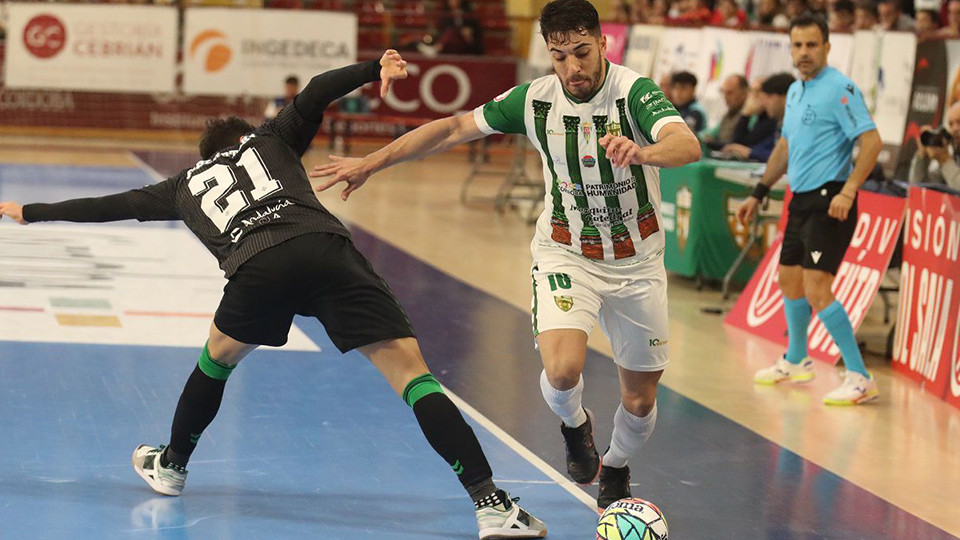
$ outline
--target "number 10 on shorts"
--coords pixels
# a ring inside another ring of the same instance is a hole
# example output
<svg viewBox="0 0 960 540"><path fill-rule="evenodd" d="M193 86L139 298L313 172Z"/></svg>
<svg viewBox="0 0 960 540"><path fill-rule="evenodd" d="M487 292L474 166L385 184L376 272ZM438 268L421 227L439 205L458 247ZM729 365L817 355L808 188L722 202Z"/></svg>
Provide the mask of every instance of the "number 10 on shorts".
<svg viewBox="0 0 960 540"><path fill-rule="evenodd" d="M550 284L551 291L556 291L559 289L571 289L571 279L568 274L562 273L558 273L556 274L552 274L548 276L548 280Z"/></svg>

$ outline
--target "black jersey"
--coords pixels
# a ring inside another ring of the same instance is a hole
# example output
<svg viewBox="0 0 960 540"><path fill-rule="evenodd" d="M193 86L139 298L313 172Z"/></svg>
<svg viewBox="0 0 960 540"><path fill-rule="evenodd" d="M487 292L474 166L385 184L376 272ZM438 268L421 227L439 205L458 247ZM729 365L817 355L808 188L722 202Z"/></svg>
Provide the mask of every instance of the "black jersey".
<svg viewBox="0 0 960 540"><path fill-rule="evenodd" d="M116 195L94 199L82 199L49 205L37 204L24 206L24 217L27 222L54 220L91 222L135 218L141 221L166 220L182 220L216 258L228 278L240 265L259 252L300 235L317 232L333 233L349 237L346 227L317 201L300 159L318 130L323 110L329 102L379 77L379 63L365 62L316 76L293 103L284 107L275 119L268 120L253 132L243 137L236 146L226 149L164 181Z"/></svg>

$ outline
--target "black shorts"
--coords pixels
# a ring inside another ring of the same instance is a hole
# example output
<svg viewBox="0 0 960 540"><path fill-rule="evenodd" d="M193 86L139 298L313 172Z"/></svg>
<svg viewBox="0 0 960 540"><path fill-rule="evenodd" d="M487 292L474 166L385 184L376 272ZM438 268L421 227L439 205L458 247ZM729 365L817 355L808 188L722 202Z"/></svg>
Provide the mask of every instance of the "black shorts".
<svg viewBox="0 0 960 540"><path fill-rule="evenodd" d="M808 192L795 193L788 207L788 218L784 233L780 264L787 266L801 266L806 269L819 270L835 275L853 236L858 218L857 201L853 203L846 220L841 221L829 216L828 212L831 200L842 190L844 182L834 181Z"/></svg>
<svg viewBox="0 0 960 540"><path fill-rule="evenodd" d="M335 346L343 352L380 341L415 336L410 322L399 302L363 255L358 252L351 241L342 235L326 233L314 233L298 236L257 254L241 265L228 281L214 320L218 330L234 339L247 344L278 346L285 344L294 315L314 316L322 323Z"/></svg>

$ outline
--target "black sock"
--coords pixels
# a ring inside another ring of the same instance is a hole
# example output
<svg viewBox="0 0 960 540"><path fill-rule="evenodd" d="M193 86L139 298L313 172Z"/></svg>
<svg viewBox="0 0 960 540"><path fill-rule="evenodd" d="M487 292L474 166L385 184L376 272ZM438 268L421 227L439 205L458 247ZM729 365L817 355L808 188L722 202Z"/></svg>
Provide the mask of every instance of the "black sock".
<svg viewBox="0 0 960 540"><path fill-rule="evenodd" d="M203 432L214 419L220 407L227 378L234 367L217 363L210 357L206 346L198 364L188 379L177 406L172 426L170 444L161 458L161 465L166 465L164 461L185 467Z"/></svg>
<svg viewBox="0 0 960 540"><path fill-rule="evenodd" d="M489 495L496 490L492 480L492 471L474 432L463 418L459 410L443 392L436 380L428 373L409 382L404 394L404 399L412 408L423 433L432 447L451 467L474 501Z"/></svg>

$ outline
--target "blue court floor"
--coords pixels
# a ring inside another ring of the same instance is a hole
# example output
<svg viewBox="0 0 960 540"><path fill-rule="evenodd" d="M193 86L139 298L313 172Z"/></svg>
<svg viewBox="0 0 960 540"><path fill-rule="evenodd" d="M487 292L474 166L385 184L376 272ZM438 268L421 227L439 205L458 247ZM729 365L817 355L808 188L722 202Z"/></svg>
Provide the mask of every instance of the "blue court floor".
<svg viewBox="0 0 960 540"><path fill-rule="evenodd" d="M191 462L187 488L181 498L156 497L130 468L130 455L137 443L165 444L178 395L197 358L202 342L152 346L155 333L203 331L215 306L207 299L183 313L150 296L150 288L121 285L122 271L100 279L99 288L89 289L91 274L76 273L54 290L24 279L4 279L17 272L17 264L2 257L21 230L5 220L0 223L0 325L0 393L0 540L151 538L188 539L387 539L476 538L472 506L451 472L425 441L411 412L359 354L339 355L316 320L295 321L301 340L288 350L260 349L247 358L230 379L219 416L205 434ZM660 392L657 432L631 466L635 495L655 501L666 514L672 539L949 539L954 537L665 387ZM539 359L532 346L528 314L486 294L354 227L354 241L390 284L411 316L429 365L442 383L473 409L468 416L494 468L496 481L548 524L550 539L592 539L596 515L585 501L555 480L564 469L559 423L539 397ZM153 182L143 168L0 165L0 200L47 201L107 194ZM618 404L616 373L610 361L594 351L588 354L586 405L607 419ZM111 230L137 240L128 222L117 228L78 226L71 249L96 260L102 252L81 244L84 232ZM164 175L175 173L162 155L140 155ZM185 282L198 290L222 287L207 274ZM154 231L174 247L183 240L182 229ZM17 253L45 257L50 245L20 246ZM599 424L596 435L602 449L610 438L610 425ZM190 263L217 272L214 258L191 259ZM169 259L196 248L198 244L164 251ZM68 230L32 225L31 236L50 231ZM44 333L25 338L31 327L44 328ZM147 257L139 247L130 257Z"/></svg>

